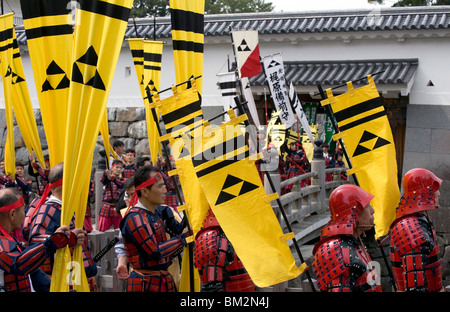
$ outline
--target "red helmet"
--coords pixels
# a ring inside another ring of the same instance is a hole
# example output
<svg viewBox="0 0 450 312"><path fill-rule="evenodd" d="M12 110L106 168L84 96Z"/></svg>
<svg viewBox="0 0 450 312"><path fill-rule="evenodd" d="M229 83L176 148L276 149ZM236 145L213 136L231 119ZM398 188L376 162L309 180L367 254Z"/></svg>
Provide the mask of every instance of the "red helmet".
<svg viewBox="0 0 450 312"><path fill-rule="evenodd" d="M403 188L403 194L396 212L397 218L399 218L405 215L427 210L434 210L436 207L435 195L434 194L440 187L442 180L440 179L429 170L421 168L416 168L407 172L404 177L402 182Z"/></svg>
<svg viewBox="0 0 450 312"><path fill-rule="evenodd" d="M374 197L374 195L370 194L363 189L355 185L345 184L335 189L331 194L329 200L329 206L331 214L331 218L333 221L343 219L356 219L358 214L362 212L363 210L370 202Z"/></svg>
<svg viewBox="0 0 450 312"><path fill-rule="evenodd" d="M440 179L434 174L430 171L426 169L420 168L416 168L407 172L404 177L402 182L403 188L403 194L414 192L425 189L431 186L434 192L439 190L442 180Z"/></svg>

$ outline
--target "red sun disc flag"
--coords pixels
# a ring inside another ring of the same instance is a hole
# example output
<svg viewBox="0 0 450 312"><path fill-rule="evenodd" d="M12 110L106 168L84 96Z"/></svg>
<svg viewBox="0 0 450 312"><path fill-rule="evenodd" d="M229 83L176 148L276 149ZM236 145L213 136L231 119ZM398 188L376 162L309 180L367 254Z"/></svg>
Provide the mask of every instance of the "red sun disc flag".
<svg viewBox="0 0 450 312"><path fill-rule="evenodd" d="M260 55L259 48L258 35L258 31L254 30L250 31L231 31L234 47L237 63L239 69L240 77L252 77L258 75L261 71Z"/></svg>

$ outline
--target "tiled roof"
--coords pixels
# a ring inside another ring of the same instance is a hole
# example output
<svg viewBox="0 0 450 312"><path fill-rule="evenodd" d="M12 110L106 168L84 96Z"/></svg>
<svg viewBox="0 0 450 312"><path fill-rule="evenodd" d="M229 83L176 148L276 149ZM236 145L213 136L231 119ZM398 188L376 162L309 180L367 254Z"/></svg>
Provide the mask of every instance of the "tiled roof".
<svg viewBox="0 0 450 312"><path fill-rule="evenodd" d="M229 35L230 29L243 30L257 30L261 34L303 33L344 32L386 30L442 29L450 29L450 6L431 6L429 7L387 8L376 10L339 11L327 12L320 11L300 13L285 12L279 13L258 13L214 15L205 15L205 36L224 36ZM136 21L136 29L132 21L128 26L125 37L136 37L136 30L139 36L153 37L153 19L141 19ZM157 18L156 23L156 38L165 38L171 36L170 18Z"/></svg>
<svg viewBox="0 0 450 312"><path fill-rule="evenodd" d="M230 29L241 30L258 30L260 34L318 33L337 32L411 30L420 29L426 30L450 28L450 6L427 6L421 7L384 8L379 10L355 10L323 12L325 11L266 13L254 13L211 15L206 15L204 24L205 36L229 36ZM125 35L126 38L143 37L151 38L155 35L157 39L171 37L171 24L170 17L157 17L156 22L156 31L154 35L154 18L142 18L136 19L135 23L130 19ZM26 36L22 26L16 29L18 42L23 45L26 41Z"/></svg>
<svg viewBox="0 0 450 312"><path fill-rule="evenodd" d="M295 86L316 86L319 84L333 86L344 84L348 81L354 81L360 78L363 78L369 74L380 73L373 76L374 81L377 85L390 84L408 84L416 72L418 65L418 59L389 59L387 60L360 60L354 61L350 60L342 61L319 61L297 62L284 62L285 74L285 78L290 84L291 80ZM252 86L262 86L266 85L265 77L262 73L257 76L250 78L249 81ZM354 84L363 84L368 83L365 81L361 81Z"/></svg>

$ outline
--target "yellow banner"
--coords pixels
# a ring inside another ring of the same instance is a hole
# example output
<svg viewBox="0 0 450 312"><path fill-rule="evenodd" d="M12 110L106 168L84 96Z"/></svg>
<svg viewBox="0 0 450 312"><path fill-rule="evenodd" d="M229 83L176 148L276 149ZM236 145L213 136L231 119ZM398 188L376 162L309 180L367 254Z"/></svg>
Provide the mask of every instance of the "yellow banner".
<svg viewBox="0 0 450 312"><path fill-rule="evenodd" d="M323 106L330 104L340 131L333 139L342 138L352 164L351 172L355 173L361 188L375 196L371 203L374 209L376 237L380 238L388 233L390 225L395 218L395 213L400 197L398 182L395 146L388 118L375 84L371 76L368 75L369 84L354 90L352 82L347 83L348 92L338 96L333 96L331 89L327 89L327 99L320 102Z"/></svg>
<svg viewBox="0 0 450 312"><path fill-rule="evenodd" d="M167 135L158 139L160 141L169 140L176 165L176 169L170 172L170 175L178 175L183 192L184 200L184 205L178 207L178 210L185 212L194 235L200 230L202 223L206 216L209 206L200 184L194 170L191 158L191 136L194 131L202 131L203 116L200 104L199 94L197 92L195 79L191 79L191 88L180 91L175 87L172 88L173 95L161 101L158 93L152 97L151 108L157 108L161 113L162 119L165 124ZM183 261L180 285L180 291L199 291L199 278L197 269L194 268L194 276L195 290L190 290L190 280L189 267L194 265L187 261L187 256L190 250L186 248L183 257Z"/></svg>
<svg viewBox="0 0 450 312"><path fill-rule="evenodd" d="M13 13L11 13L0 16L0 68L3 85L5 105L5 111L7 130L7 135L5 149L5 155L4 159L5 163L5 173L8 175L15 176L15 148L14 143L13 120L12 104L13 100L12 93L12 74L13 50L14 30L13 25Z"/></svg>
<svg viewBox="0 0 450 312"><path fill-rule="evenodd" d="M67 107L69 92L71 70L72 66L71 59L73 47L73 39L72 16L67 7L67 2L58 0L21 0L21 6L27 38L27 44L29 51L42 118L49 150L49 158L51 167L64 160L65 133L67 118Z"/></svg>
<svg viewBox="0 0 450 312"><path fill-rule="evenodd" d="M170 137L175 138L181 134L190 132L196 127L202 125L203 121L203 114L201 108L201 103L196 86L196 80L191 78L190 83L192 87L184 91L179 91L177 87L173 86L172 88L173 96L160 100L159 94L155 94L152 98L152 103L150 103L150 108L157 108L160 112L165 125L167 136L159 139L160 141L169 139Z"/></svg>
<svg viewBox="0 0 450 312"><path fill-rule="evenodd" d="M86 1L79 1L80 7L76 13L76 17L74 37L74 51L72 57L72 69L68 107L68 116L66 132L66 141L64 153L64 172L61 221L61 225L68 225L75 213L75 227L83 227L90 179L91 163L86 159L92 159L95 145L98 135L101 121L106 109L106 104L132 4L133 0ZM57 250L52 276L51 291L67 291L67 263L66 250ZM84 270L79 270L81 274L80 284L74 284L76 291L89 291ZM81 245L75 248L73 263L83 264Z"/></svg>
<svg viewBox="0 0 450 312"><path fill-rule="evenodd" d="M13 52L12 71L12 86L13 106L14 114L21 132L22 137L30 155L34 152L40 164L45 168L45 163L39 136L36 122L33 110L30 96L26 80L19 49L17 43L15 31L13 29L13 36L14 40L13 44L14 48Z"/></svg>
<svg viewBox="0 0 450 312"><path fill-rule="evenodd" d="M162 154L160 143L158 139L159 135L156 122L153 117L149 104L149 100L147 96L147 90L150 94L154 94L160 91L161 77L161 67L163 43L161 42L145 40L143 43L143 84L141 85L146 113L147 130L152 161L155 165L157 162L157 157ZM160 117L159 109L155 108L156 117Z"/></svg>
<svg viewBox="0 0 450 312"><path fill-rule="evenodd" d="M204 39L204 16L205 0L170 0L171 15L172 33L174 56L175 66L176 82L180 83L203 74L203 61ZM198 92L202 95L202 77L197 83Z"/></svg>
<svg viewBox="0 0 450 312"><path fill-rule="evenodd" d="M194 137L194 151L192 159L196 173L206 197L218 221L255 284L260 287L265 287L295 278L302 272L295 264L295 260L287 243L287 237L283 232L270 204L274 196L267 196L253 160L249 160L249 152L247 144L238 124L241 120L233 116L231 121L214 128L206 128L203 132L200 145Z"/></svg>

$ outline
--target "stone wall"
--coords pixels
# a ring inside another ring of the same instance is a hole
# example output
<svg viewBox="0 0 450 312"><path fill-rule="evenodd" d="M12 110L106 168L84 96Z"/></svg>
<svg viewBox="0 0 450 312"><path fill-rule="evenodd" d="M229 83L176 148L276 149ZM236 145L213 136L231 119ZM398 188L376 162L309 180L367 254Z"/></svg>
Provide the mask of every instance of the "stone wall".
<svg viewBox="0 0 450 312"><path fill-rule="evenodd" d="M110 139L111 146L117 138L124 142L125 148L135 148L137 156L149 155L150 151L147 134L145 108L143 107L122 107L118 108L107 108L109 125ZM14 117L14 129L16 153L16 161L20 161L28 163L28 152L21 135L20 130ZM35 109L34 114L44 155L48 153L48 148L41 116L39 109ZM0 109L0 158L4 158L4 148L7 135L5 113L4 109ZM206 106L201 108L205 118L208 119L219 114L223 111L221 107L210 107ZM102 136L99 135L95 148L93 159L93 168L96 168L99 156L99 150L104 148Z"/></svg>
<svg viewBox="0 0 450 312"><path fill-rule="evenodd" d="M145 117L145 109L143 108L108 108L108 114L110 137L111 144L118 139L122 140L126 148L133 147L136 151L137 155L148 155L150 151L147 136L147 131ZM17 123L14 118L14 138L16 150L16 161L28 162L28 152L23 140ZM0 157L4 157L4 148L7 135L5 112L2 108L0 111ZM44 155L48 153L48 148L41 116L40 112L37 108L34 113ZM103 149L103 140L100 134L96 143L94 154L93 165L95 169L99 156L98 150Z"/></svg>

